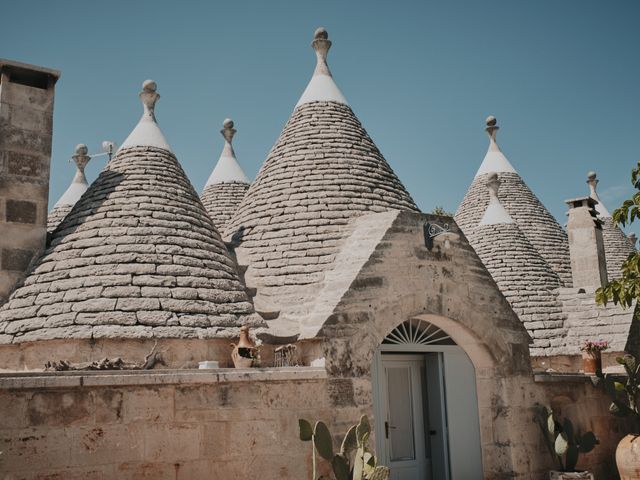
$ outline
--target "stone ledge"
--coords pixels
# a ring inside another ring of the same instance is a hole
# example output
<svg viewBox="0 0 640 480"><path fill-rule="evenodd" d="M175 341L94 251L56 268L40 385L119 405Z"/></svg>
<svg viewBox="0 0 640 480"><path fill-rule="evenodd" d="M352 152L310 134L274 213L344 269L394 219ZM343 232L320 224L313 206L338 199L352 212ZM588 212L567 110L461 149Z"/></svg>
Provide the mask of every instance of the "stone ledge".
<svg viewBox="0 0 640 480"><path fill-rule="evenodd" d="M21 372L0 374L0 390L11 389L44 389L77 387L129 386L142 385L178 385L247 382L311 380L327 379L327 374L325 368L307 367L287 367L283 368L245 369L180 370L132 371L41 372Z"/></svg>

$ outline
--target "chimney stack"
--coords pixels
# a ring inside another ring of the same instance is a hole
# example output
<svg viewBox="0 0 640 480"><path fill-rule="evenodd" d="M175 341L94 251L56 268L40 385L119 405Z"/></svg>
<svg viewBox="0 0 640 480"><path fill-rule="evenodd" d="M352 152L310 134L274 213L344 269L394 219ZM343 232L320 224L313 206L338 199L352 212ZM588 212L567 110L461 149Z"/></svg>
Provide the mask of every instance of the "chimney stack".
<svg viewBox="0 0 640 480"><path fill-rule="evenodd" d="M569 243L573 285L577 288L590 287L595 289L608 283L601 221L597 217L597 212L595 208L597 201L590 197L582 197L565 201L569 207L567 229Z"/></svg>
<svg viewBox="0 0 640 480"><path fill-rule="evenodd" d="M46 243L46 234L54 95L55 84L60 75L58 71L8 60L0 59L0 294L0 304L4 303L18 282L22 279L32 260L42 252Z"/></svg>

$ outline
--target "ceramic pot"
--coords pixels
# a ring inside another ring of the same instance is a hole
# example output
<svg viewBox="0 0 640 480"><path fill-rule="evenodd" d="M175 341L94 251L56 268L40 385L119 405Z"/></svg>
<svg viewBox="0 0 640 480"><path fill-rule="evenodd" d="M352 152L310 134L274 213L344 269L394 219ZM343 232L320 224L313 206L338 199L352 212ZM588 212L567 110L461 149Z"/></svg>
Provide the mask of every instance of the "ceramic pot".
<svg viewBox="0 0 640 480"><path fill-rule="evenodd" d="M616 450L616 463L621 479L622 480L640 480L640 436L638 435L631 434L624 437L619 443Z"/></svg>
<svg viewBox="0 0 640 480"><path fill-rule="evenodd" d="M600 351L595 351L593 352L582 352L583 365L584 375L594 375L602 370L601 353Z"/></svg>
<svg viewBox="0 0 640 480"><path fill-rule="evenodd" d="M593 474L589 472L570 472L550 471L549 476L550 480L594 480Z"/></svg>
<svg viewBox="0 0 640 480"><path fill-rule="evenodd" d="M235 368L249 368L253 366L257 351L255 344L249 337L249 327L243 326L240 330L240 338L238 344L231 344L232 349L231 357Z"/></svg>

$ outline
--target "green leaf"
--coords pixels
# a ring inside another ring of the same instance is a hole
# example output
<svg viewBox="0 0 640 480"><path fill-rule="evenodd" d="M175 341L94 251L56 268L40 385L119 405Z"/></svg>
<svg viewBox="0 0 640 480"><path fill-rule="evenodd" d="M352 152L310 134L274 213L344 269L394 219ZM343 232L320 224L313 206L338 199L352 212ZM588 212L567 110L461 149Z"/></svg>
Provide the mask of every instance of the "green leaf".
<svg viewBox="0 0 640 480"><path fill-rule="evenodd" d="M387 480L390 476L390 469L387 467L381 466L377 466L371 476L370 475L369 480Z"/></svg>
<svg viewBox="0 0 640 480"><path fill-rule="evenodd" d="M312 428L310 424L307 420L303 419L298 419L299 427L299 432L300 440L305 441L311 441L313 434Z"/></svg>
<svg viewBox="0 0 640 480"><path fill-rule="evenodd" d="M550 410L547 417L547 429L550 434L554 434L555 432L556 427L552 412Z"/></svg>
<svg viewBox="0 0 640 480"><path fill-rule="evenodd" d="M360 419L359 423L356 429L356 434L358 445L361 446L365 444L366 436L367 440L370 433L370 425L367 416L363 415Z"/></svg>
<svg viewBox="0 0 640 480"><path fill-rule="evenodd" d="M619 393L624 393L625 391L625 385L620 382L614 381L613 383L615 391Z"/></svg>
<svg viewBox="0 0 640 480"><path fill-rule="evenodd" d="M579 446L579 451L582 453L587 453L594 449L598 441L593 432L584 433L580 439Z"/></svg>
<svg viewBox="0 0 640 480"><path fill-rule="evenodd" d="M343 440L340 451L344 456L357 448L357 441L356 432L357 426L353 425L347 432Z"/></svg>
<svg viewBox="0 0 640 480"><path fill-rule="evenodd" d="M332 438L327 426L322 422L320 421L316 423L314 431L313 439L316 449L322 458L331 461L334 455L333 450L332 442Z"/></svg>
<svg viewBox="0 0 640 480"><path fill-rule="evenodd" d="M565 467L566 471L574 471L577 463L579 454L578 447L575 445L570 445L566 453L565 463Z"/></svg>
<svg viewBox="0 0 640 480"><path fill-rule="evenodd" d="M569 443L565 433L563 432L557 436L555 443L555 451L558 456L560 456L564 455L567 451L569 447Z"/></svg>
<svg viewBox="0 0 640 480"><path fill-rule="evenodd" d="M332 467L336 480L349 480L349 473L350 475L349 465L347 459L343 456L339 454L333 457L332 463Z"/></svg>
<svg viewBox="0 0 640 480"><path fill-rule="evenodd" d="M571 421L567 418L566 417L563 423L563 432L565 433L565 437L569 443L573 443L574 431Z"/></svg>

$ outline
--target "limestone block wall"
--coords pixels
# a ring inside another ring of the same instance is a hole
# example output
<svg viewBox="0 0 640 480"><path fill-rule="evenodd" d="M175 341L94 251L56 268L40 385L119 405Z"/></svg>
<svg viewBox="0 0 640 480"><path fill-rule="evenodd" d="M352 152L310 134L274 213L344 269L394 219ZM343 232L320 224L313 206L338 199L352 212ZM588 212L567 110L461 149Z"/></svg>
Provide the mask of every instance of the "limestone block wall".
<svg viewBox="0 0 640 480"><path fill-rule="evenodd" d="M32 259L42 251L45 245L48 203L49 169L51 152L54 94L54 86L60 72L0 59L0 232L0 304L4 303L17 282L21 280Z"/></svg>
<svg viewBox="0 0 640 480"><path fill-rule="evenodd" d="M302 480L310 477L310 445L298 439L298 418L321 419L333 426L340 423L349 424L359 415L354 409L333 409L324 369L291 369L264 371L220 371L216 373L197 371L146 372L93 374L41 374L0 377L0 477L7 480L28 479L156 479L221 480L252 478Z"/></svg>

